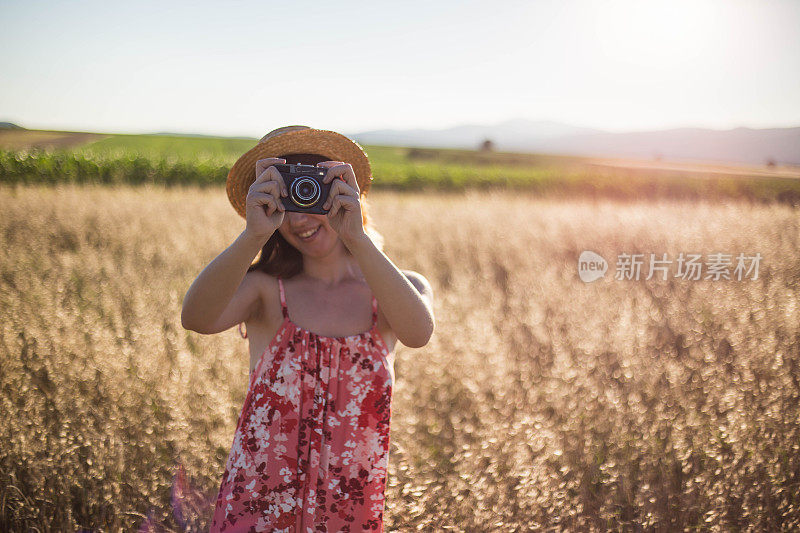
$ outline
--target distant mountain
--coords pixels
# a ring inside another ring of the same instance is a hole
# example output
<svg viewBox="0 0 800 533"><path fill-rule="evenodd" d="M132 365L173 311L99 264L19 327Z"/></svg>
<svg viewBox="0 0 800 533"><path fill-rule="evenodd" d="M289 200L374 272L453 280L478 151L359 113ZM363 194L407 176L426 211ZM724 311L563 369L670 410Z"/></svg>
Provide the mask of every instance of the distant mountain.
<svg viewBox="0 0 800 533"><path fill-rule="evenodd" d="M695 128L684 128L656 131L621 133L609 133L572 136L568 138L550 139L540 144L537 148L546 152L584 155L647 158L660 158L666 160L688 159L710 161L746 163L760 165L772 161L777 164L800 164L800 127L763 129L738 128L729 130L714 130Z"/></svg>
<svg viewBox="0 0 800 533"><path fill-rule="evenodd" d="M499 149L511 149L516 146L529 146L544 140L572 135L599 133L600 130L576 127L549 121L533 121L521 119L507 121L494 125L481 125L473 124L453 127L445 129L377 130L368 131L347 135L363 144L411 146L428 146L462 148L474 148L486 139L491 139Z"/></svg>
<svg viewBox="0 0 800 533"><path fill-rule="evenodd" d="M157 132L146 135L161 136L191 137L204 138L219 138L242 139L255 139L252 137L242 136L234 137L226 137L217 135L201 134L186 133L170 132Z"/></svg>
<svg viewBox="0 0 800 533"><path fill-rule="evenodd" d="M620 133L571 126L555 122L520 120L507 121L494 125L468 125L437 130L375 130L351 134L353 138L363 144L466 148L477 148L484 139L492 139L497 150L534 152L601 157L623 157L671 160L694 160L747 163L761 165L773 160L776 164L800 164L800 127L762 129L740 128L725 130L690 128Z"/></svg>
<svg viewBox="0 0 800 533"><path fill-rule="evenodd" d="M20 126L10 122L0 122L0 129L11 129L22 130L26 128L24 128Z"/></svg>

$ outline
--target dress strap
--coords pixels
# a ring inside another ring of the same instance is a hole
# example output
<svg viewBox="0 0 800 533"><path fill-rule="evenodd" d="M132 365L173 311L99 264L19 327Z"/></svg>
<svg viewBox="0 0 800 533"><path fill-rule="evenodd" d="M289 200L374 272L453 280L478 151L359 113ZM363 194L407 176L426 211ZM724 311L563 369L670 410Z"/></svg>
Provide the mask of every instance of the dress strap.
<svg viewBox="0 0 800 533"><path fill-rule="evenodd" d="M372 327L374 328L377 324L378 313L377 312L377 301L374 295L372 297Z"/></svg>
<svg viewBox="0 0 800 533"><path fill-rule="evenodd" d="M280 298L283 318L288 318L288 310L286 305L284 288L283 283L281 277L278 277L278 281L280 293Z"/></svg>

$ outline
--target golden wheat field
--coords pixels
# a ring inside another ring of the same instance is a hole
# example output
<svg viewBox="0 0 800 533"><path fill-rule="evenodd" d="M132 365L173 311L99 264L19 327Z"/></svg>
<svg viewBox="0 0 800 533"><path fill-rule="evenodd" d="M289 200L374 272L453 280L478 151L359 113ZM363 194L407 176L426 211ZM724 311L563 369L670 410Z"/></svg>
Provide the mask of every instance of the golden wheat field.
<svg viewBox="0 0 800 533"><path fill-rule="evenodd" d="M397 348L385 528L390 531L685 531L798 530L800 519L800 211L787 206L732 203L543 199L517 193L421 195L375 191L369 209L385 239L385 252L398 266L424 273L435 290L436 331L430 343L422 349ZM222 190L30 186L0 188L0 531L202 531L207 528L226 459L248 383L247 343L234 329L208 337L181 328L181 299L196 275L245 228ZM674 259L681 253L762 254L758 279L614 279L617 254L653 253ZM610 261L606 278L588 284L578 279L577 258L583 250L593 250Z"/></svg>

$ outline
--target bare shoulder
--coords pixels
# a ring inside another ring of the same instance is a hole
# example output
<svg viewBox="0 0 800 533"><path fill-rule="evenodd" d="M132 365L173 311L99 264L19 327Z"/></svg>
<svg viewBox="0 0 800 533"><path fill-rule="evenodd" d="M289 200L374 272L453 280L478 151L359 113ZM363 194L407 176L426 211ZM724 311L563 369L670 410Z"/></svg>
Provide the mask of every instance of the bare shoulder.
<svg viewBox="0 0 800 533"><path fill-rule="evenodd" d="M256 270L247 271L246 276L252 277L258 280L259 283L272 286L277 290L278 286L277 281L277 277L268 274L261 270L256 269Z"/></svg>

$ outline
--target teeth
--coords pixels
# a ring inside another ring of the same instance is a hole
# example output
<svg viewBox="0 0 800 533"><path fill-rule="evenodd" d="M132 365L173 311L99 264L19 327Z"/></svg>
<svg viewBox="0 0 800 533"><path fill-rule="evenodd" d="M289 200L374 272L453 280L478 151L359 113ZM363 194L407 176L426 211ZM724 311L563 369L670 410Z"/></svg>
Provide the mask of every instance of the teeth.
<svg viewBox="0 0 800 533"><path fill-rule="evenodd" d="M298 235L302 238L306 238L315 233L318 228L315 228L315 229L307 231L307 232Z"/></svg>

